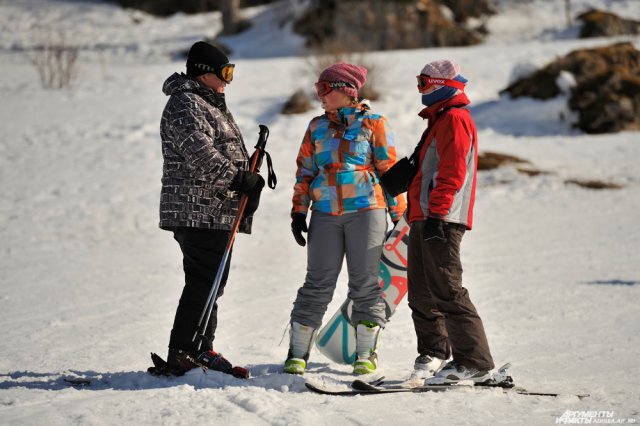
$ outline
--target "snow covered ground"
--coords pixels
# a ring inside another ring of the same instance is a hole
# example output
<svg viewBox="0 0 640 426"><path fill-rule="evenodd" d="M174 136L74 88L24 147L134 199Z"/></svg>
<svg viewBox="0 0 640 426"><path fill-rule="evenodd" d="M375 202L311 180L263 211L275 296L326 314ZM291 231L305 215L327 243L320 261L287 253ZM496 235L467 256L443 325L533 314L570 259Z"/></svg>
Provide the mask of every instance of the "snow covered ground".
<svg viewBox="0 0 640 426"><path fill-rule="evenodd" d="M474 230L464 238L465 282L483 319L496 363L513 362L512 374L520 386L566 394L556 399L502 394L498 391L358 397L326 397L305 391L303 378L280 374L287 340L280 344L294 296L305 274L305 253L291 238L288 217L297 149L308 120L320 110L297 116L279 116L280 107L298 87L309 91L314 78L305 71L305 61L295 56L303 42L287 32L264 28L285 13L260 6L247 12L261 22L247 35L226 39L236 51L237 77L227 91L228 102L250 146L256 141L259 122L271 127L269 144L280 183L275 191L265 190L252 235L237 237L230 280L221 303L217 348L233 361L250 367L253 378L243 381L216 373L191 372L182 378L160 379L146 375L149 351L164 353L183 278L179 248L170 234L156 228L162 162L157 124L166 99L160 89L165 78L184 66L172 53L219 31L217 13L159 19L100 2L23 0L0 2L0 181L2 188L0 206L0 424L457 424L551 424L566 411L611 411L614 421L640 420L640 394L637 384L640 343L640 227L637 220L640 209L640 135L637 131L588 137L571 129L564 101L509 100L498 97L516 69L545 63L576 48L608 44L606 39L574 40L564 27L563 2L538 0L520 6L501 1L507 12L489 20L489 42L475 47L378 52L370 58L383 73L380 84L384 97L372 106L389 117L402 153L409 154L423 128L414 77L426 61L447 57L461 62L479 128L481 150L508 153L525 159L548 174L530 178L510 168L480 173ZM58 32L81 47L78 78L70 90L43 91L26 56L29 49ZM383 335L382 373L398 379L408 374L416 354L412 323L406 302L401 305ZM309 378L350 381L350 368L332 364L314 350ZM637 0L613 1L571 1L576 11L593 4L640 20ZM563 183L568 179L594 179L623 185L622 189L597 191ZM62 378L78 376L94 380L88 389L67 387ZM342 277L327 316L333 313L346 295L346 279ZM591 397L579 400L574 393L589 393ZM640 38L630 38L639 48Z"/></svg>

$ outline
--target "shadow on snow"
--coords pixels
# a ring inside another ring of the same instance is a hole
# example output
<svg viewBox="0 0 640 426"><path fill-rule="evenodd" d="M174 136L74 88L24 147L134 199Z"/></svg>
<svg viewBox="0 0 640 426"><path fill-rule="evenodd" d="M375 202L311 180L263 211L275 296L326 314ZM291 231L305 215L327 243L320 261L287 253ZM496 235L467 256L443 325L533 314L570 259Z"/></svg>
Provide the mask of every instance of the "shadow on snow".
<svg viewBox="0 0 640 426"><path fill-rule="evenodd" d="M586 284L593 285L610 285L625 286L629 286L640 285L640 281L636 281L616 279L611 279L613 280L597 280L586 282Z"/></svg>
<svg viewBox="0 0 640 426"><path fill-rule="evenodd" d="M197 390L202 389L216 389L250 387L287 392L302 392L306 390L304 377L282 373L282 364L267 364L250 367L252 377L248 379L239 379L217 371L205 371L198 369L193 370L180 377L155 377L144 371L106 372L69 370L62 372L45 373L26 371L18 371L6 373L0 373L0 390L19 388L41 390L58 391L71 388L96 391L105 390L128 391L167 388L179 386L190 386ZM67 381L84 381L90 382L84 385L72 385ZM322 367L318 370L328 370L328 367Z"/></svg>

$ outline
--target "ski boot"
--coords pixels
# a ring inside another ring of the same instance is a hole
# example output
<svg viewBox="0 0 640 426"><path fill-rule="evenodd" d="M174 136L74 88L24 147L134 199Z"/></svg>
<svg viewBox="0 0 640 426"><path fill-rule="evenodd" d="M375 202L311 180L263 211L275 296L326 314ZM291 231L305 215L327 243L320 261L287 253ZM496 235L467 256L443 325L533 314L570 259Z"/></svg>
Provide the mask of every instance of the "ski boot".
<svg viewBox="0 0 640 426"><path fill-rule="evenodd" d="M249 378L249 372L245 367L234 366L220 353L213 350L209 350L201 353L196 360L198 365L209 370L218 371L231 375L235 377L245 379Z"/></svg>
<svg viewBox="0 0 640 426"><path fill-rule="evenodd" d="M381 327L375 323L371 322L360 322L356 328L356 361L355 361L353 373L358 375L374 373L377 368L377 346Z"/></svg>
<svg viewBox="0 0 640 426"><path fill-rule="evenodd" d="M151 358L154 365L148 368L149 373L156 376L182 376L188 371L198 367L198 364L188 351L170 348L168 352L167 361L163 360L161 357L154 353L151 353Z"/></svg>
<svg viewBox="0 0 640 426"><path fill-rule="evenodd" d="M454 360L450 362L432 378L426 380L426 385L449 384L457 384L464 381L471 381L474 383L481 383L486 381L491 378L490 372L487 370L480 370L475 368L463 366Z"/></svg>
<svg viewBox="0 0 640 426"><path fill-rule="evenodd" d="M305 372L310 350L316 331L314 328L300 324L296 322L292 322L290 332L290 345L287 357L284 366L284 372L291 374L302 374Z"/></svg>
<svg viewBox="0 0 640 426"><path fill-rule="evenodd" d="M414 362L414 369L408 379L402 383L402 386L409 387L421 386L425 384L425 380L431 378L436 374L447 364L447 360L441 359L437 357L428 355L419 355Z"/></svg>

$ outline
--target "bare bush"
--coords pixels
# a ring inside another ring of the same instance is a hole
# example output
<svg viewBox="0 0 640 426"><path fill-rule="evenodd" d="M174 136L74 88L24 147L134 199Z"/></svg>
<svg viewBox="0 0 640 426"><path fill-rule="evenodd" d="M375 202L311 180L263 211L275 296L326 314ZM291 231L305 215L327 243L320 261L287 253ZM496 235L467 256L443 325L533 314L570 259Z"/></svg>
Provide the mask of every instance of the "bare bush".
<svg viewBox="0 0 640 426"><path fill-rule="evenodd" d="M307 72L312 75L312 78L316 79L324 69L333 64L340 62L347 62L367 68L367 77L365 85L359 90L359 95L370 100L376 100L380 98L380 94L376 88L383 71L380 66L371 60L363 49L358 49L355 44L336 39L329 39L314 47L311 55L306 57L306 64Z"/></svg>
<svg viewBox="0 0 640 426"><path fill-rule="evenodd" d="M76 67L79 50L78 46L68 45L62 37L58 41L48 41L38 46L28 55L30 61L37 71L42 87L46 89L60 89L69 87L76 74Z"/></svg>
<svg viewBox="0 0 640 426"><path fill-rule="evenodd" d="M286 115L291 114L299 114L307 112L311 109L311 103L309 95L305 91L301 90L297 90L289 99L285 104L282 109L281 113Z"/></svg>

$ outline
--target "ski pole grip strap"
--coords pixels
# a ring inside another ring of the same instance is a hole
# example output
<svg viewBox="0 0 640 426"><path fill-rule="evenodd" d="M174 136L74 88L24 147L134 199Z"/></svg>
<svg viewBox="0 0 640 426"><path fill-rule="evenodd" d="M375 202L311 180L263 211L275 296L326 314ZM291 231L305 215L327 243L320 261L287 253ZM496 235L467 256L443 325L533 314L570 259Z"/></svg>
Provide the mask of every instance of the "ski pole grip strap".
<svg viewBox="0 0 640 426"><path fill-rule="evenodd" d="M267 126L260 124L259 127L260 128L258 141L255 147L256 151L255 155L259 155L258 156L257 166L255 171L258 171L260 166L262 163L263 156L266 156L267 162L268 185L270 189L275 189L277 184L277 178L273 168L272 161L270 155L266 150L266 143L269 136L269 130Z"/></svg>
<svg viewBox="0 0 640 426"><path fill-rule="evenodd" d="M276 188L277 182L277 178L273 168L272 161L270 154L266 151L264 151L265 157L266 155L267 164L268 184L269 188L274 189Z"/></svg>

